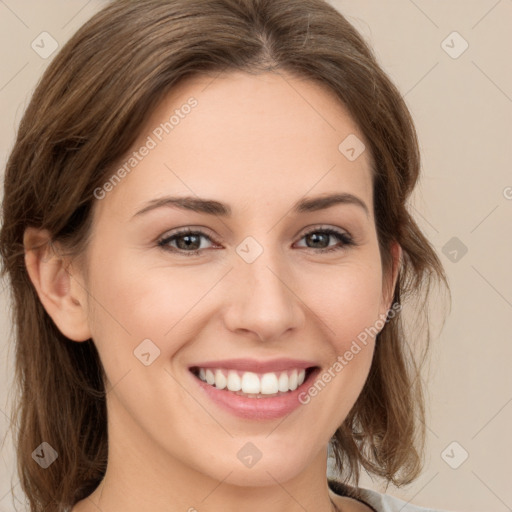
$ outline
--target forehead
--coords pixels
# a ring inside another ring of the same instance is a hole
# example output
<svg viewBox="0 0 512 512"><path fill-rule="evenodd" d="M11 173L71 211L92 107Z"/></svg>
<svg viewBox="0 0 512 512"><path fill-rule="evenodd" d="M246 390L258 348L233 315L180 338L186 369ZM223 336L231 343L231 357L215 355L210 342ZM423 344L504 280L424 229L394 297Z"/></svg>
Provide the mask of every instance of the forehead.
<svg viewBox="0 0 512 512"><path fill-rule="evenodd" d="M107 196L100 207L114 207L129 216L144 199L153 199L166 193L212 197L246 208L259 207L278 202L292 205L300 197L337 191L357 194L371 207L371 158L368 146L361 131L344 106L328 88L316 82L284 73L265 73L254 75L241 72L231 72L216 76L201 75L186 79L173 88L154 111L141 131L132 149L112 171L125 167L122 179ZM364 144L367 148L355 159L347 157L345 140L359 152Z"/></svg>

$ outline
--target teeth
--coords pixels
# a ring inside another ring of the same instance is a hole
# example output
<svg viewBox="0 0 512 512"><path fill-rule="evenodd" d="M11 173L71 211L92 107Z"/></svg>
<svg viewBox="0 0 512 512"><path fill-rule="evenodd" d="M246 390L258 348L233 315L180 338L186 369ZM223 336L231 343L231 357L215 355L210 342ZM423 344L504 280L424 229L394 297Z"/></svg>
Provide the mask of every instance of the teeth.
<svg viewBox="0 0 512 512"><path fill-rule="evenodd" d="M207 369L206 372L206 382L211 385L215 384L215 377L213 372L209 369Z"/></svg>
<svg viewBox="0 0 512 512"><path fill-rule="evenodd" d="M251 372L245 372L242 377L242 391L245 393L256 394L260 393L261 386L260 384L260 380L256 374Z"/></svg>
<svg viewBox="0 0 512 512"><path fill-rule="evenodd" d="M291 374L290 378L289 379L289 386L290 390L293 390L297 389L298 385L297 384L297 371L298 370L294 369Z"/></svg>
<svg viewBox="0 0 512 512"><path fill-rule="evenodd" d="M262 376L261 381L261 393L268 395L277 393L279 391L278 386L278 381L277 377L275 373L267 373Z"/></svg>
<svg viewBox="0 0 512 512"><path fill-rule="evenodd" d="M272 372L261 374L257 374L253 372L239 372L235 370L211 369L200 368L198 375L201 380L219 389L226 389L241 395L260 398L262 395L277 396L281 393L295 390L305 381L305 369L294 369L290 371L284 371L276 373Z"/></svg>
<svg viewBox="0 0 512 512"><path fill-rule="evenodd" d="M227 389L231 391L239 391L242 389L241 380L237 372L232 370L231 369L228 373L227 384Z"/></svg>
<svg viewBox="0 0 512 512"><path fill-rule="evenodd" d="M221 370L217 369L214 376L215 378L215 386L220 389L223 389L227 387L227 380L223 373L222 374Z"/></svg>
<svg viewBox="0 0 512 512"><path fill-rule="evenodd" d="M289 390L288 385L289 380L286 372L282 372L279 377L278 386L279 391L282 392L286 392Z"/></svg>

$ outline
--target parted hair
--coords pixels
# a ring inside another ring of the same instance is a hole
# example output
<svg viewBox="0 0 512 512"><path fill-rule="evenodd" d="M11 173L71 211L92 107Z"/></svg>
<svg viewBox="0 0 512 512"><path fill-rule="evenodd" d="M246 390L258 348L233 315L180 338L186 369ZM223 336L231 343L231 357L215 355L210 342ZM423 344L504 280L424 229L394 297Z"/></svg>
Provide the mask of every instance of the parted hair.
<svg viewBox="0 0 512 512"><path fill-rule="evenodd" d="M64 511L91 493L106 473L108 446L104 372L93 339L78 344L65 337L57 328L40 301L25 267L23 238L26 227L47 229L52 239L78 257L87 247L96 190L112 175L115 163L130 149L154 109L178 82L194 75L239 71L250 73L285 72L323 84L332 91L354 119L368 143L372 158L373 205L383 273L392 269L391 245L395 240L403 249L396 286L392 293L394 305L420 304L415 321L423 314L434 282L449 286L441 262L410 213L407 202L420 176L420 154L415 126L403 97L378 63L370 47L347 19L325 0L113 0L84 24L58 52L41 77L20 123L5 172L0 249L3 276L8 278L11 296L15 367L15 398L11 412L19 478L32 512ZM421 373L432 337L428 317L414 339L406 332L402 313L389 318L377 336L371 368L361 394L330 441L341 480L358 485L361 468L398 486L412 482L422 472L425 440L425 391ZM35 463L31 454L45 440L58 452L58 459L45 470Z"/></svg>

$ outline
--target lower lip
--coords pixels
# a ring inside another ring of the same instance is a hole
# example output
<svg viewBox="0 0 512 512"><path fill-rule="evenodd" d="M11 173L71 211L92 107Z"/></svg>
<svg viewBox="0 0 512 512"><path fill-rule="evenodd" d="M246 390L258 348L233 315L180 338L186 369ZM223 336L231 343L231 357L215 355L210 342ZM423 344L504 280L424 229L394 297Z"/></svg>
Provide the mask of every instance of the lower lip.
<svg viewBox="0 0 512 512"><path fill-rule="evenodd" d="M221 390L204 382L191 373L193 379L213 402L225 410L241 418L253 420L267 420L280 418L291 413L302 404L299 400L299 395L308 388L321 369L315 368L308 376L308 377L296 390L287 392L286 394L275 397L261 398L250 398L239 395L225 389Z"/></svg>

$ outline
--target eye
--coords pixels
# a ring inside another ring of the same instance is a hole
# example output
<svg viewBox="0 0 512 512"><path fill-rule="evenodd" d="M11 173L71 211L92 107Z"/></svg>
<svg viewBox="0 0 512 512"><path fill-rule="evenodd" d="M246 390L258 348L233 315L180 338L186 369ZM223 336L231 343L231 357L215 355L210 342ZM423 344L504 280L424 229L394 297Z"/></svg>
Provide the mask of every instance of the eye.
<svg viewBox="0 0 512 512"><path fill-rule="evenodd" d="M158 241L158 246L162 247L164 250L168 250L174 252L179 252L184 255L189 256L199 255L199 252L205 247L201 247L201 239L204 238L211 241L213 240L205 233L199 230L193 230L189 228L186 228L173 233ZM177 247L170 245L176 241Z"/></svg>
<svg viewBox="0 0 512 512"><path fill-rule="evenodd" d="M313 247L309 246L307 247L321 253L335 251L344 249L349 246L354 246L355 242L349 234L332 228L317 228L306 233L302 238L313 244ZM329 240L333 238L338 239L339 245L329 246Z"/></svg>

